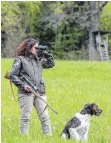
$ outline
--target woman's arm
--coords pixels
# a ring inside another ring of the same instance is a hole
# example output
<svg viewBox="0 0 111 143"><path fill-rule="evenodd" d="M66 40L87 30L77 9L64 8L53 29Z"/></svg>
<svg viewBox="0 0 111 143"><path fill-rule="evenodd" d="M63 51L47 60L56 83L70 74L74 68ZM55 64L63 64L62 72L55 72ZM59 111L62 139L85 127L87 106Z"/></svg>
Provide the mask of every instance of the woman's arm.
<svg viewBox="0 0 111 143"><path fill-rule="evenodd" d="M10 80L19 88L24 88L25 84L24 85L23 81L20 80L19 76L22 65L21 60L18 58L16 58L13 63L10 75Z"/></svg>
<svg viewBox="0 0 111 143"><path fill-rule="evenodd" d="M53 55L51 53L45 52L44 55L45 58L42 63L43 68L50 68L54 67L55 64L54 61Z"/></svg>

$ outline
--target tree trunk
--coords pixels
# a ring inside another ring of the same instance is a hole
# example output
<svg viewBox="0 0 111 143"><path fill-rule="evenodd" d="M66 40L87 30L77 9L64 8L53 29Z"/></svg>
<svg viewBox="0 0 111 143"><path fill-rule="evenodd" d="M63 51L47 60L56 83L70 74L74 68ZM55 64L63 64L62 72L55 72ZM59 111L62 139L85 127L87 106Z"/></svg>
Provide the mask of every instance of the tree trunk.
<svg viewBox="0 0 111 143"><path fill-rule="evenodd" d="M89 60L100 60L100 55L95 46L94 36L92 32L96 31L98 28L98 20L99 18L98 13L96 7L96 2L92 1L90 1L89 4L90 10L91 12L90 21L89 36L89 46L88 44L89 50Z"/></svg>

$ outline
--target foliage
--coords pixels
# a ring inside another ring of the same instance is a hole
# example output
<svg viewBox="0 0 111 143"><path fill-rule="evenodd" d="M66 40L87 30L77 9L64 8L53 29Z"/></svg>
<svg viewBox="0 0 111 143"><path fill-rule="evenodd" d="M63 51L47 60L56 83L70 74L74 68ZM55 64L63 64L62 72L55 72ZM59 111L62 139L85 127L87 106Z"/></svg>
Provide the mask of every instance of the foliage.
<svg viewBox="0 0 111 143"><path fill-rule="evenodd" d="M83 48L83 47L87 47L86 38L85 40L87 31L85 31L86 24L83 28L81 25L77 20L80 19L77 17L81 15L81 8L79 5L81 4L78 2L53 2L49 3L50 2L46 3L45 14L43 9L43 14L41 18L40 28L43 30L43 24L45 27L45 32L41 34L41 37L43 41L47 41L48 44L49 42L52 48L53 46L54 51L54 55L60 59L69 59L65 57L67 53L73 50L79 50ZM54 33L52 35L52 37L47 35L47 34L50 29L50 33ZM54 38L55 40L55 45L54 42ZM47 39L45 38L46 36L47 38ZM86 58L85 56L84 58ZM85 6L86 8L86 5ZM58 7L60 8L57 8ZM79 57L78 58L79 60Z"/></svg>
<svg viewBox="0 0 111 143"><path fill-rule="evenodd" d="M40 40L40 44L47 45L53 49L54 56L57 58L62 59L67 55L67 52L76 51L84 50L86 53L84 59L87 59L88 53L87 55L87 51L89 40L89 34L88 34L90 26L91 26L90 19L94 11L96 12L99 11L99 7L102 2L95 2L95 5L97 5L93 11L90 10L90 3L92 2L78 1L46 1L48 2L42 1L38 1L34 2L30 1L15 2L11 1L2 1L1 4L1 8L2 30L2 56L5 57L12 57L16 54L15 50L18 45L24 38L29 37L39 38ZM109 1L107 8L106 6L100 19L100 28L104 29L108 29L109 26L110 28L110 16L107 16L106 21L101 19L104 19L104 14L106 10L106 13L108 8L109 10L111 6ZM82 55L79 57L77 54L76 59L83 57Z"/></svg>
<svg viewBox="0 0 111 143"><path fill-rule="evenodd" d="M100 117L92 117L89 131L88 142L86 143L110 143L111 141L110 135L111 127L111 103L110 105L111 99L111 62L83 62L77 61L79 62L69 61L55 61L56 65L54 68L48 70L44 70L43 75L46 85L46 90L48 102L54 109L58 111L58 115L55 114L49 109L50 116L53 133L53 137L46 137L42 135L42 133L39 120L34 109L33 110L31 115L30 126L30 136L21 136L19 133L19 119L20 113L19 106L17 100L18 100L17 93L17 87L13 86L14 91L16 100L14 100L11 91L10 84L8 80L4 79L4 75L8 69L10 71L13 59L2 59L2 72L1 70L2 76L2 90L1 103L2 101L1 111L2 117L1 115L2 135L2 141L0 142L7 143L25 143L23 142L32 143L65 143L69 142L70 143L75 143L71 140L62 140L59 136L63 128L68 121L73 117L75 113L81 110L85 104L95 102L98 106L102 108L103 112Z"/></svg>
<svg viewBox="0 0 111 143"><path fill-rule="evenodd" d="M40 16L39 10L39 6L40 2L36 2L36 5L35 2L11 2L3 1L1 2L2 6L1 8L2 26L2 30L3 34L5 32L6 37L7 35L7 39L2 39L2 45L3 43L2 50L2 56L7 57L15 56L15 49L18 45L23 38L24 40L24 37L31 36L33 35L34 36L38 34L37 32L35 33L36 26L39 20L39 14ZM4 43L5 41L5 45Z"/></svg>

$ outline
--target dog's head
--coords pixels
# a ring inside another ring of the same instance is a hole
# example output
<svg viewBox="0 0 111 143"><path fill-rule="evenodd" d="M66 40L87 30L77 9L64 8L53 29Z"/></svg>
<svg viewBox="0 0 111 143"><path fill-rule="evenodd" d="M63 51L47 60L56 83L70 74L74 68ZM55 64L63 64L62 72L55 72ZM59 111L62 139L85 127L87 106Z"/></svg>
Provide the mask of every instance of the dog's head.
<svg viewBox="0 0 111 143"><path fill-rule="evenodd" d="M86 104L82 110L81 111L82 114L90 114L91 116L94 115L98 116L102 113L102 109L101 109L94 103L90 104Z"/></svg>

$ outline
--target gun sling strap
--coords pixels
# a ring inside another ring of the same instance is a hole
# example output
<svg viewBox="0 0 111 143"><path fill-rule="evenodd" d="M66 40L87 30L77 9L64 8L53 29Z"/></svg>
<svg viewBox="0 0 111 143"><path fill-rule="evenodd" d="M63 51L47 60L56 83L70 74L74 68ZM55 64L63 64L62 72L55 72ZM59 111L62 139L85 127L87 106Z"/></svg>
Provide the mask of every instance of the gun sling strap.
<svg viewBox="0 0 111 143"><path fill-rule="evenodd" d="M46 105L43 111L41 111L43 112L39 114L39 116L44 112L47 107L51 107L50 108L54 113L58 114L58 112L56 111L44 100L32 89L29 91L32 93L40 99L45 103L46 103ZM13 97L15 100L15 97L12 85L12 81L10 79L10 72L6 72L5 76L3 77L5 78L9 80L10 80L10 84ZM25 78L24 77L24 79L25 79ZM22 112L23 112L23 111L22 110Z"/></svg>

